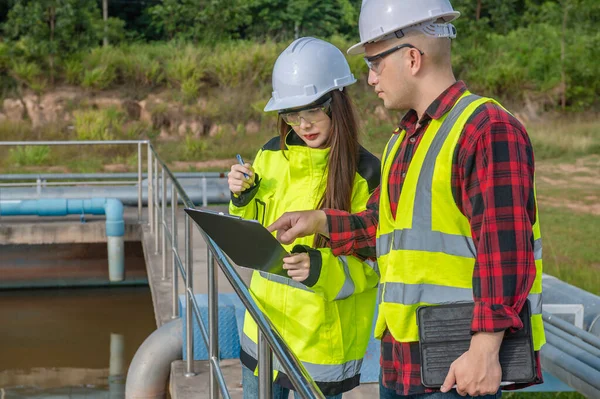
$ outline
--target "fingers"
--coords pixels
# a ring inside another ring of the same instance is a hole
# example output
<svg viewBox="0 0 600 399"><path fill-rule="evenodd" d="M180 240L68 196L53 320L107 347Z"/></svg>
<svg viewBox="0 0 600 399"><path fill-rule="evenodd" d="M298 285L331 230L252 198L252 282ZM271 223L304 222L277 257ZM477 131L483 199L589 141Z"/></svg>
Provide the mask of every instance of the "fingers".
<svg viewBox="0 0 600 399"><path fill-rule="evenodd" d="M303 269L304 270L289 270L288 272L288 276L294 280L298 282L302 282L306 280L308 277L308 271Z"/></svg>
<svg viewBox="0 0 600 399"><path fill-rule="evenodd" d="M295 224L288 229L284 231L285 230L278 230L277 238L281 243L286 244L290 244L294 242L297 238L306 236L303 230L303 226L299 225L300 224Z"/></svg>
<svg viewBox="0 0 600 399"><path fill-rule="evenodd" d="M295 254L287 257L283 259L284 263L283 267L288 270L295 269L304 268L308 268L309 264L309 259L308 254L304 253L298 253L300 254Z"/></svg>
<svg viewBox="0 0 600 399"><path fill-rule="evenodd" d="M246 174L249 178L254 175L254 171L252 167L249 163L244 164L246 165L242 165L236 164L232 165L230 173L234 172L238 172L239 173L243 176L243 174Z"/></svg>
<svg viewBox="0 0 600 399"><path fill-rule="evenodd" d="M317 232L312 222L314 217L311 212L314 211L300 211L294 212L285 213L276 221L268 227L269 232L277 231L277 239L284 244L291 244L298 238L307 236Z"/></svg>
<svg viewBox="0 0 600 399"><path fill-rule="evenodd" d="M266 227L269 232L279 231L278 232L282 230L284 231L290 228L291 226L291 222L289 213L284 213L283 215L270 225Z"/></svg>
<svg viewBox="0 0 600 399"><path fill-rule="evenodd" d="M440 387L441 392L445 393L450 391L456 383L455 368L454 363L453 363L450 368L448 373L441 388Z"/></svg>
<svg viewBox="0 0 600 399"><path fill-rule="evenodd" d="M235 194L239 194L253 186L254 182L254 174L252 169L249 163L243 166L238 164L232 165L230 173L228 175L228 183L230 191ZM248 178L244 177L244 173L248 174Z"/></svg>

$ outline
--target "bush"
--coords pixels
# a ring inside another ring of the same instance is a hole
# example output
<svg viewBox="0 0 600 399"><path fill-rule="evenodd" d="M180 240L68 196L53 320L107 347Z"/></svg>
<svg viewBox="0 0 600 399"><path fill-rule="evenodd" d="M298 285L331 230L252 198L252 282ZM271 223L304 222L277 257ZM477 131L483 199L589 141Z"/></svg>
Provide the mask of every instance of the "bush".
<svg viewBox="0 0 600 399"><path fill-rule="evenodd" d="M207 143L202 140L195 139L189 135L187 135L185 141L185 158L189 160L197 159L207 148Z"/></svg>
<svg viewBox="0 0 600 399"><path fill-rule="evenodd" d="M116 108L112 107L101 110L87 110L74 112L75 124L75 129L78 140L110 140L120 137L122 130L122 125L125 119L125 115Z"/></svg>
<svg viewBox="0 0 600 399"><path fill-rule="evenodd" d="M284 45L268 41L262 44L251 42L237 41L218 44L207 58L206 62L207 64L206 71L219 86L233 88L238 87L243 84L248 85L254 85L269 82L273 66L280 52L284 49Z"/></svg>
<svg viewBox="0 0 600 399"><path fill-rule="evenodd" d="M12 163L18 166L38 166L43 164L47 162L49 158L50 154L50 148L47 146L20 146L9 150L10 158Z"/></svg>
<svg viewBox="0 0 600 399"><path fill-rule="evenodd" d="M116 77L114 69L108 66L100 66L93 69L85 71L82 81L82 86L86 88L101 89L105 89L112 85Z"/></svg>
<svg viewBox="0 0 600 399"><path fill-rule="evenodd" d="M83 66L81 60L74 58L73 59L69 59L65 61L63 68L64 68L65 77L66 81L70 84L77 85L82 81L83 71Z"/></svg>
<svg viewBox="0 0 600 399"><path fill-rule="evenodd" d="M46 85L46 81L43 76L41 68L36 63L17 60L12 64L11 68L13 77L23 84L37 91L43 90Z"/></svg>

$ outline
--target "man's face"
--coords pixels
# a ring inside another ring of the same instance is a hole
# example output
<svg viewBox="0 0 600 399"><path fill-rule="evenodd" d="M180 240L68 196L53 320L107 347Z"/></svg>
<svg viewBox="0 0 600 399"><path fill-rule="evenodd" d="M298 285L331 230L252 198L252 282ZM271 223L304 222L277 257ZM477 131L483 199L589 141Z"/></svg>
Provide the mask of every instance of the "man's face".
<svg viewBox="0 0 600 399"><path fill-rule="evenodd" d="M411 108L410 96L413 95L412 75L410 72L410 57L407 53L415 49L405 47L384 56L371 62L373 68L369 70L368 83L373 86L378 97L382 99L386 108L391 109L406 109ZM365 45L365 58L373 57L403 44L401 40L397 39L393 39L382 42L370 43Z"/></svg>

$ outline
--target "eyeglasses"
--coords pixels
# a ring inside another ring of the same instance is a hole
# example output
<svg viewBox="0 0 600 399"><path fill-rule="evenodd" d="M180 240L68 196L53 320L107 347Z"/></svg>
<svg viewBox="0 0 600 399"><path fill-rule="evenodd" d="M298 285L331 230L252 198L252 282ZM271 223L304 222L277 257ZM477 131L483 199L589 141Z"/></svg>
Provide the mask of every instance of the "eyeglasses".
<svg viewBox="0 0 600 399"><path fill-rule="evenodd" d="M418 50L421 55L425 54L420 50L414 46L410 44L402 44L392 48L370 57L363 57L366 63L370 70L374 71L378 76L381 72L381 68L382 64L381 61L387 56L401 49L406 48L412 48Z"/></svg>
<svg viewBox="0 0 600 399"><path fill-rule="evenodd" d="M299 110L291 112L282 113L280 114L282 118L288 125L293 126L299 126L301 123L301 119L304 119L307 123L313 124L322 120L328 115L330 106L332 99L330 98L322 104L318 106L313 106L309 108Z"/></svg>

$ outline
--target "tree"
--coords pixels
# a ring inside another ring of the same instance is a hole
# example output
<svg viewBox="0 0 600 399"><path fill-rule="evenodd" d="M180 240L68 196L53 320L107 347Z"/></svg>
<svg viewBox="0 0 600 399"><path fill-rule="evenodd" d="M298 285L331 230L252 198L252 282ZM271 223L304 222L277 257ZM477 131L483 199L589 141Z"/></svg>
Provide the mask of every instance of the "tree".
<svg viewBox="0 0 600 399"><path fill-rule="evenodd" d="M168 40L177 39L190 40L194 42L212 42L240 37L239 32L240 27L249 24L251 19L247 11L248 0L163 0L161 4L150 7L148 13L152 20L152 27L163 34Z"/></svg>
<svg viewBox="0 0 600 399"><path fill-rule="evenodd" d="M97 46L104 32L104 25L99 8L95 0L15 0L14 5L8 12L7 20L2 29L8 40L14 42L15 49L19 55L29 61L47 62L49 69L51 84L54 80L56 57L64 58L78 51ZM112 18L109 22L109 34L114 39L120 35L123 29L122 21Z"/></svg>
<svg viewBox="0 0 600 399"><path fill-rule="evenodd" d="M251 0L249 10L252 16L252 23L246 29L246 36L254 38L264 38L268 37L281 40L288 40L302 36L313 36L328 37L335 34L356 37L359 6L358 0L332 0L328 1L312 0Z"/></svg>

